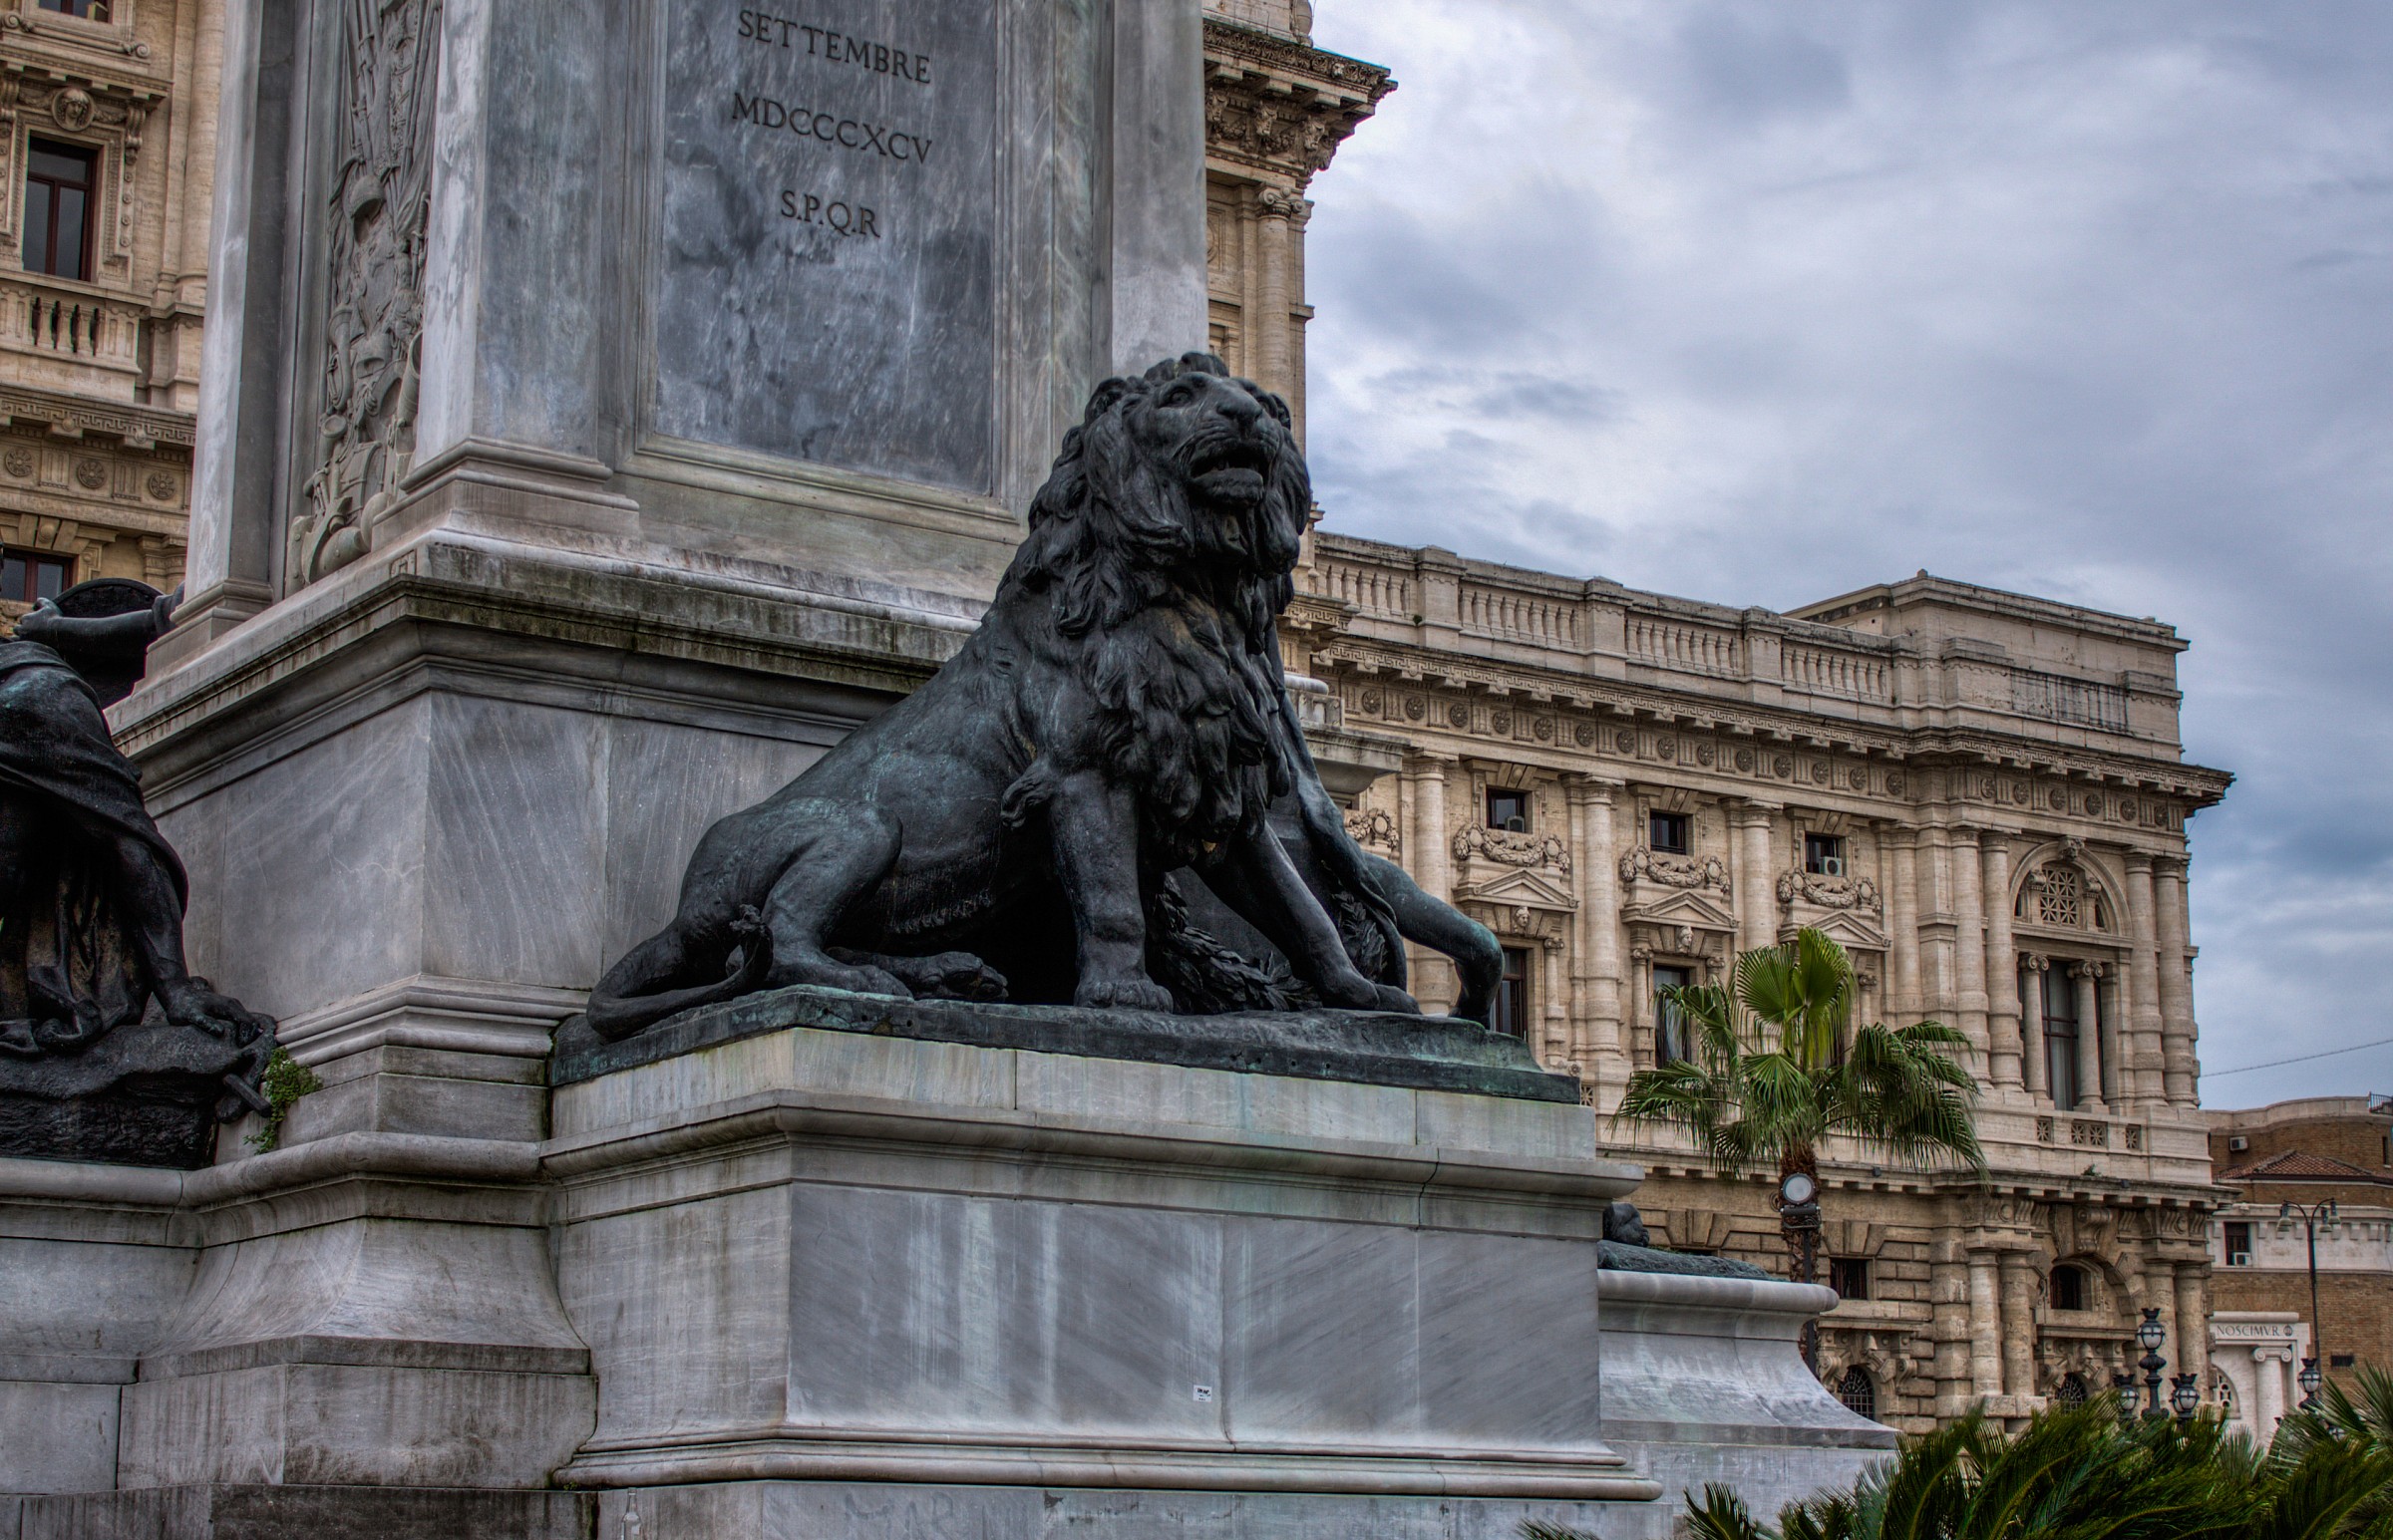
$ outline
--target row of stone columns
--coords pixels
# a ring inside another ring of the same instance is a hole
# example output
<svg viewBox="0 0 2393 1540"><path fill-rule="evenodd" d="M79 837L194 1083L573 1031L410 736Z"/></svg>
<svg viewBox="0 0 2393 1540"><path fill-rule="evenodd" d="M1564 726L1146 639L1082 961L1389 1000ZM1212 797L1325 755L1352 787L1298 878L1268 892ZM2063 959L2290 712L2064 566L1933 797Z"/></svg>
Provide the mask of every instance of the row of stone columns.
<svg viewBox="0 0 2393 1540"><path fill-rule="evenodd" d="M1945 1018L1969 1038L1977 1070L1988 1083L2048 1095L2040 1022L2042 1005L2019 990L2019 970L2036 964L2018 953L2013 923L2014 835L1954 826L1880 833L1892 960L1889 1003L1898 1011ZM2198 1075L2184 859L2131 851L2126 857L2126 972L2116 983L2117 1007L2100 1015L2080 1000L2080 1088L2086 1099L2113 1107L2194 1103ZM2081 995L2098 999L2104 968L2096 962L2080 978Z"/></svg>
<svg viewBox="0 0 2393 1540"><path fill-rule="evenodd" d="M2017 835L1959 824L1923 828L1880 827L1880 878L1890 949L1881 1000L1889 1017L1937 1016L1969 1037L1973 1071L1990 1085L2049 1096L2040 992L2021 988L2021 972L2048 965L2018 952L2012 910ZM2078 966L2079 1081L2083 1104L2114 1109L2161 1103L2192 1104L2197 1075L2183 859L2133 852L2127 858L2127 967L2105 1003L2101 964ZM1571 923L1568 968L1545 999L1567 995L1562 1051L1587 1068L1642 1059L1632 1038L1650 986L1639 960L1622 958L1616 817L1624 784L1577 773L1563 778L1580 905ZM1776 805L1744 801L1729 805L1731 879L1740 951L1776 942ZM1453 896L1446 796L1458 758L1424 754L1408 759L1401 781L1401 815L1415 879L1440 898ZM1443 957L1415 950L1413 977L1425 1007L1452 1006L1456 982Z"/></svg>
<svg viewBox="0 0 2393 1540"><path fill-rule="evenodd" d="M1971 1246L1966 1252L1967 1394L1970 1400L1996 1395L2024 1396L2041 1394L2037 1383L2038 1307L2044 1295L2034 1253L2023 1246ZM2207 1263L2159 1260L2147 1264L2142 1297L2162 1311L2170 1373L2191 1373L2204 1380L2208 1373ZM1951 1362L1938 1376L1951 1384L1960 1365ZM1941 1416L1957 1415L1963 1407L1949 1403L1938 1408ZM2089 1385L2089 1393L2108 1393L2110 1385Z"/></svg>

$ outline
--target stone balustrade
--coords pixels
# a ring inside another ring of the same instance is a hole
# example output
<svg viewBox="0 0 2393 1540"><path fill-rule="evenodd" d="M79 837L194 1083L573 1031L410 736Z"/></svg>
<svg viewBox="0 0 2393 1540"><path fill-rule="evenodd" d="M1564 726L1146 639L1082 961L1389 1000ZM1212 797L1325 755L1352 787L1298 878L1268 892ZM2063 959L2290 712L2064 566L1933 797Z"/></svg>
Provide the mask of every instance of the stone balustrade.
<svg viewBox="0 0 2393 1540"><path fill-rule="evenodd" d="M2008 646L1976 636L1912 631L1888 636L1851 618L1852 606L1833 608L1825 620L1755 608L1736 609L1627 588L1608 579L1573 579L1462 558L1436 547L1412 548L1321 532L1297 578L1300 593L1351 608L1357 637L1433 645L1445 651L1596 677L1663 685L1758 704L1795 706L1893 726L1935 711L1951 726L1967 722L2045 737L2082 731L2175 744L2178 735L2174 678L2157 668L2179 645L2166 626L2099 617L2118 631L2108 652L2082 648L2083 658L2046 658L2037 652L2042 602L1921 577L1947 609L1982 612L2024 639ZM2099 673L2086 668L2096 657L2128 665Z"/></svg>
<svg viewBox="0 0 2393 1540"><path fill-rule="evenodd" d="M22 273L0 274L0 350L39 361L18 376L19 383L93 391L130 400L139 375L140 328L145 315L143 306L99 292L92 285Z"/></svg>

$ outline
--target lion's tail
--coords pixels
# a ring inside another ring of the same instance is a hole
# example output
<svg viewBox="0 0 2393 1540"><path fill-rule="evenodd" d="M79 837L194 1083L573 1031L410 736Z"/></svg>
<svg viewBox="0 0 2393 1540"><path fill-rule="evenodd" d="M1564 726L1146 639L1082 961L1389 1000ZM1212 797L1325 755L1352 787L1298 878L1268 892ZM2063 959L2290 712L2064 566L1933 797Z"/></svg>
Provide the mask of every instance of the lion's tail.
<svg viewBox="0 0 2393 1540"><path fill-rule="evenodd" d="M602 980L587 1000L583 1014L593 1033L603 1041L617 1042L679 1013L736 999L761 989L771 955L770 938L758 910L745 906L731 929L740 943L738 966L729 970L724 978L706 984L652 993L614 994L608 988L609 980Z"/></svg>

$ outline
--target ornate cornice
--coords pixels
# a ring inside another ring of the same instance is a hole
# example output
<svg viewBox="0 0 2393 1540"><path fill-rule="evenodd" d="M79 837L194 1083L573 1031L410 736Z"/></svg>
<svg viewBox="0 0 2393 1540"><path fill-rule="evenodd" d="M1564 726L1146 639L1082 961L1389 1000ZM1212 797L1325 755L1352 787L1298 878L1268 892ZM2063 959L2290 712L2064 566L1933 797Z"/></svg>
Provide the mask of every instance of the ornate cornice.
<svg viewBox="0 0 2393 1540"><path fill-rule="evenodd" d="M137 449L167 444L187 449L195 443L195 419L191 414L158 410L126 404L106 403L30 387L0 387L0 420L45 424L53 432L72 438L94 433L119 438Z"/></svg>
<svg viewBox="0 0 2393 1540"><path fill-rule="evenodd" d="M1209 16L1202 25L1206 72L1204 92L1207 154L1303 184L1329 164L1337 147L1396 85L1384 68Z"/></svg>
<svg viewBox="0 0 2393 1540"><path fill-rule="evenodd" d="M1977 781L1961 775L1952 801L1979 800L2039 815L2078 812L2076 804L2055 808L2019 800L2007 783L2024 773L2061 781L2151 791L2197 808L2218 803L2234 777L2225 771L2081 749L1974 729L1878 728L1795 710L1778 710L1457 654L1439 653L1332 630L1310 642L1308 672L1326 678L1341 671L1416 684L1427 690L1509 697L1550 712L1591 714L1608 725L1640 718L1671 723L1698 734L1715 733L1753 742L1757 752L1780 758L1839 753L1932 770L1976 772ZM1317 633L1331 628L1307 614L1292 629ZM1599 727L1573 739L1581 749L1594 745ZM1843 785L1823 783L1816 789L1843 792ZM1568 747L1559 733L1550 747Z"/></svg>

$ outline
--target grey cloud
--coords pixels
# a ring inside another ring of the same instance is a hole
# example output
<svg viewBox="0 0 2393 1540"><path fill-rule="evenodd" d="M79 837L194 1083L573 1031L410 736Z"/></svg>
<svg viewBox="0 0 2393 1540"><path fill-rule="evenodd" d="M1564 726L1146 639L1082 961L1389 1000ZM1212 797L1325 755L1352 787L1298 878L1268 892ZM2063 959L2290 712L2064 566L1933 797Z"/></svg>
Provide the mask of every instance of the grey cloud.
<svg viewBox="0 0 2393 1540"><path fill-rule="evenodd" d="M2182 661L2188 755L2241 777L2192 831L2205 1062L2222 1069L2393 1034L2380 1002L2393 936L2393 683L2383 659L2393 615L2393 11L2360 2L2253 10L2235 1L1753 3L1319 0L1321 44L1393 65L1404 84L1313 187L1309 439L1330 526L1736 603L1792 605L1919 568L2175 622L2195 645ZM2222 1078L2215 1103L2393 1083L2393 1051Z"/></svg>

